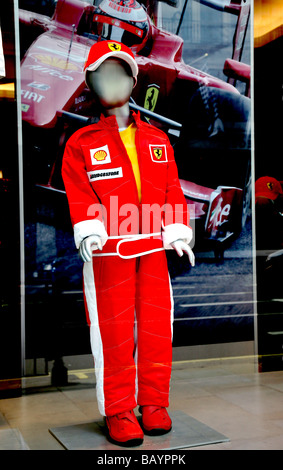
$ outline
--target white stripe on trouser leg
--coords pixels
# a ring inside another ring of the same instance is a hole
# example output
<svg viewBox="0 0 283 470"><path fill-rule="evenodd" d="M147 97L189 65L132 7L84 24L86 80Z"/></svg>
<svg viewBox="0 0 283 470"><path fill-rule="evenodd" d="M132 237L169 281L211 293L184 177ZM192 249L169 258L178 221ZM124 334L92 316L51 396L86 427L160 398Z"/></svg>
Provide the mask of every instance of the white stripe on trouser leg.
<svg viewBox="0 0 283 470"><path fill-rule="evenodd" d="M173 292L170 275L168 271L168 277L170 293L171 309L171 316L170 320L171 324L171 343L173 343L173 331L174 313L174 303ZM171 385L171 381L170 379L169 386L169 392L170 394Z"/></svg>
<svg viewBox="0 0 283 470"><path fill-rule="evenodd" d="M135 387L135 397L137 403L138 389L138 348L138 338L137 325L136 310L135 312L134 331L134 343L135 347L134 354L134 360L136 367Z"/></svg>
<svg viewBox="0 0 283 470"><path fill-rule="evenodd" d="M90 323L90 336L91 348L94 359L96 379L96 390L99 412L105 417L105 407L104 384L104 361L102 340L99 326L97 304L95 284L94 276L91 262L86 262L83 267L84 281L84 289Z"/></svg>
<svg viewBox="0 0 283 470"><path fill-rule="evenodd" d="M171 309L171 319L170 317L171 324L171 339L173 342L173 331L174 313L174 304L173 291L171 283L170 275L168 272L168 277L170 293Z"/></svg>

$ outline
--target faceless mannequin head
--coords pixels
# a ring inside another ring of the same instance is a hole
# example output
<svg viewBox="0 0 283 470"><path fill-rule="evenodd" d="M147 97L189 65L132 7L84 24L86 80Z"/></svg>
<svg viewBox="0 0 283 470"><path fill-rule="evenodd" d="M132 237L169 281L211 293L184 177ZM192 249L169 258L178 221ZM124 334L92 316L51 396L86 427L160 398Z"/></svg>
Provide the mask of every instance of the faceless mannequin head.
<svg viewBox="0 0 283 470"><path fill-rule="evenodd" d="M94 71L87 72L87 83L94 96L96 101L105 111L122 107L128 103L135 83L135 80L132 75L131 70L127 63L120 59L116 58L108 58Z"/></svg>
<svg viewBox="0 0 283 470"><path fill-rule="evenodd" d="M137 80L138 70L138 66L134 55L130 48L123 44L116 41L100 41L92 45L87 58L84 69L85 71L85 79L88 86L94 95L96 103L100 108L103 114L107 116L115 115L118 123L119 127L126 127L131 121L129 103L130 96Z"/></svg>

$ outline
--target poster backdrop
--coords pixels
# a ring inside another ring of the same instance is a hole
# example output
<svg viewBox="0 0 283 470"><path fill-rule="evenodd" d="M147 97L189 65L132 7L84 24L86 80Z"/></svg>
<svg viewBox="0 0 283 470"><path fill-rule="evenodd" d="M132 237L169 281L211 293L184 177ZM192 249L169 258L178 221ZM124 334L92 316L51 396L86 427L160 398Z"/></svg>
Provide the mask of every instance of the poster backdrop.
<svg viewBox="0 0 283 470"><path fill-rule="evenodd" d="M283 7L282 2L275 0L255 0L254 11L254 91L255 129L255 204L256 226L256 248L258 315L258 345L260 369L264 371L282 369L283 362L282 303L283 292L282 285L283 251L283 203L282 186L283 182L282 141L281 136L283 121L283 73L277 59L282 56L283 46L282 28L283 20Z"/></svg>
<svg viewBox="0 0 283 470"><path fill-rule="evenodd" d="M19 20L21 43L21 89L25 198L26 320L26 360L32 362L35 371L37 358L43 358L48 371L48 362L70 355L81 355L90 353L88 326L85 319L81 278L82 264L75 249L64 188L61 178L61 160L66 140L75 130L97 118L97 110L84 81L83 66L91 45L100 38L125 41L135 52L139 68L139 78L130 104L133 110L140 110L143 118L167 132L173 146L183 190L191 211L191 218L195 236L192 244L196 257L196 265L192 270L185 259L179 259L175 253L167 253L175 303L174 347L227 343L246 343L254 340L254 293L251 208L251 130L250 63L251 34L249 1L193 1L157 5L156 1L146 0L144 4L148 17L139 28L142 35L136 35L133 27L136 23L135 16L127 23L133 2L98 2L75 0L20 0ZM121 7L126 15L121 19Z"/></svg>

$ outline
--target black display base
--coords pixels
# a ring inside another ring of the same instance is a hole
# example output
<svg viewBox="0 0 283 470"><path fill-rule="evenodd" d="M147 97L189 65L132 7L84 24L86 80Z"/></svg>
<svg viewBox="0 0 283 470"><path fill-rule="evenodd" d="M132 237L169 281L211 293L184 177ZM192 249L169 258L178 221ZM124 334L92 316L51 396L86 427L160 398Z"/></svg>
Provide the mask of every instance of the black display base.
<svg viewBox="0 0 283 470"><path fill-rule="evenodd" d="M167 434L159 436L145 436L142 445L135 447L127 448L116 445L110 442L107 437L107 432L103 418L99 421L61 427L48 430L66 450L101 450L105 451L122 449L148 451L163 450L170 450L202 446L224 442L229 442L228 438L211 428L180 411L175 411L170 413L173 424L172 430Z"/></svg>

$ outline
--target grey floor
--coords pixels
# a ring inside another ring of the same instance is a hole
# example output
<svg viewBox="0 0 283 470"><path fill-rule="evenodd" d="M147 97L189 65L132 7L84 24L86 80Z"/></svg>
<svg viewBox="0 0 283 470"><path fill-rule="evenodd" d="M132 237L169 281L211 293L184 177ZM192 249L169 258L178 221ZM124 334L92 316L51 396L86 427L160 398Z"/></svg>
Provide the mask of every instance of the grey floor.
<svg viewBox="0 0 283 470"><path fill-rule="evenodd" d="M256 356L251 355L239 357L213 358L206 360L175 360L173 364L171 391L171 400L169 410L173 416L181 412L183 416L209 427L222 435L228 437L226 441L198 446L186 446L186 438L182 449L200 450L283 450L283 371L258 373ZM50 385L50 375L35 377L28 377L23 380L24 393L21 397L0 399L0 449L64 450L64 446L54 436L50 430L95 422L101 419L96 405L94 372L91 368L68 371L68 385L60 388Z"/></svg>

